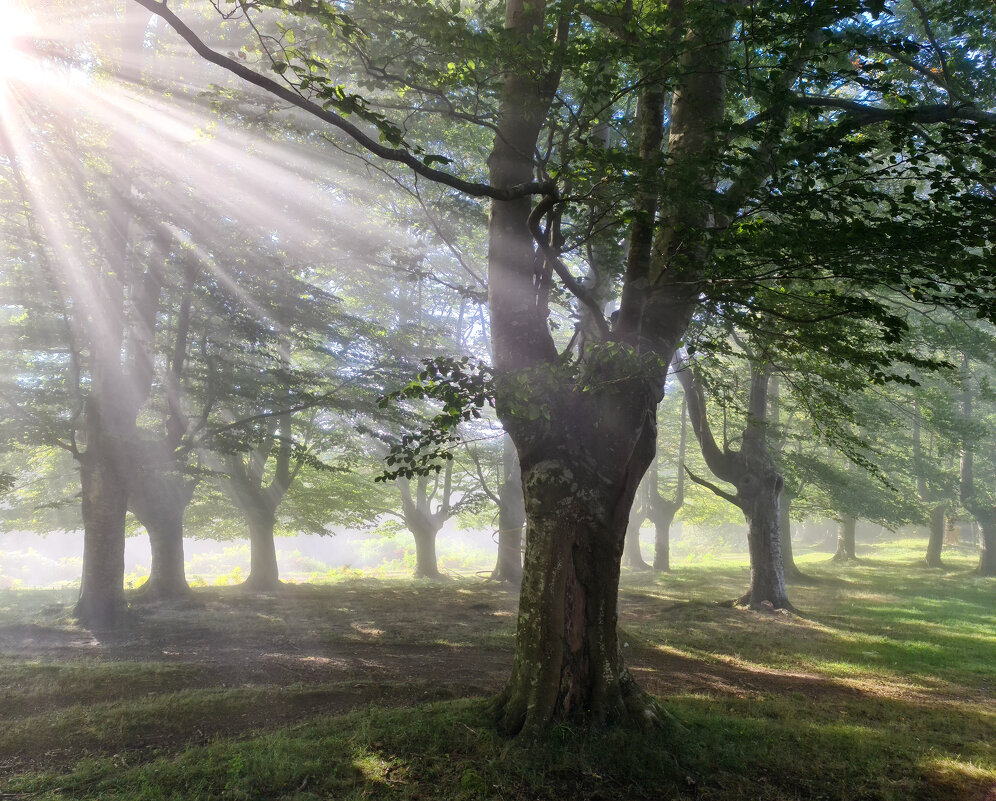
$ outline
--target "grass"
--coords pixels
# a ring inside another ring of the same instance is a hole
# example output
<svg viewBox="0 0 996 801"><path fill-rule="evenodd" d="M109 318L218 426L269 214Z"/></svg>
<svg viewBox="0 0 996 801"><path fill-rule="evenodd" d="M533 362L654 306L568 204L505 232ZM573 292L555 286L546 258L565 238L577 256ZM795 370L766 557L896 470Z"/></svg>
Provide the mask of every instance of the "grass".
<svg viewBox="0 0 996 801"><path fill-rule="evenodd" d="M254 599L230 589L198 589L197 603L180 608L140 610L134 628L113 640L94 642L67 621L63 598L40 593L0 593L0 650L16 640L19 655L0 659L0 798L187 799L688 799L996 801L996 580L975 577L970 555L948 554L943 571L918 567L919 543L896 542L865 548L860 562L838 566L815 554L799 560L814 581L790 590L800 615L768 614L718 606L743 591L747 568L735 559L678 567L672 575L653 579L635 573L626 575L619 610L628 661L640 683L657 693L671 716L664 729L649 735L616 730L584 734L563 726L537 747L503 739L491 728L486 696L498 687L510 664L515 595L471 578L433 584L394 580L353 579Z"/></svg>

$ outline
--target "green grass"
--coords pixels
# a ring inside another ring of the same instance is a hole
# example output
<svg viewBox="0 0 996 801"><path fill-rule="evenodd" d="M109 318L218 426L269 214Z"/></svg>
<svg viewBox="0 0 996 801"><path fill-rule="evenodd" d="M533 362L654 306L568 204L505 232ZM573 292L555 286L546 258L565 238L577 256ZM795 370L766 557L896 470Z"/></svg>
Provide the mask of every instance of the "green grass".
<svg viewBox="0 0 996 801"><path fill-rule="evenodd" d="M670 717L662 730L649 734L615 730L583 734L564 726L533 746L502 738L492 728L485 698L459 699L485 656L511 652L515 597L471 578L434 585L393 580L351 580L317 588L293 588L284 596L251 600L228 589L199 590L201 603L182 610L147 612L135 629L149 628L152 647L173 636L169 657L158 658L130 635L97 658L69 659L62 651L0 660L0 798L195 799L636 799L954 801L994 801L996 792L996 581L973 575L971 555L947 554L943 571L919 568L920 542L867 546L859 563L838 566L815 554L799 560L814 582L790 588L800 615L766 614L716 605L741 593L747 577L744 562L726 558L707 565L679 565L673 574L653 579L627 574L619 614L635 676L659 692ZM363 679L328 665L292 683L281 672L245 671L242 663L274 655L294 663L315 653L354 655L379 666L381 679ZM0 593L0 639L6 624L67 633L66 616L41 594ZM228 652L183 651L182 642L195 635L207 641L229 635L241 647ZM388 667L407 648L416 649L426 673L417 677Z"/></svg>

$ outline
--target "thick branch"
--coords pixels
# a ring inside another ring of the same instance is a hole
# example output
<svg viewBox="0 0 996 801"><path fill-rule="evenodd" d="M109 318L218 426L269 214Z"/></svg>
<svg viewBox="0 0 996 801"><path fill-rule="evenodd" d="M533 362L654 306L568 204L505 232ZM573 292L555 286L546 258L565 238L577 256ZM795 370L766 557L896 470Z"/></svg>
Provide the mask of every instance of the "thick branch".
<svg viewBox="0 0 996 801"><path fill-rule="evenodd" d="M849 112L855 116L849 121L859 124L896 121L913 122L928 124L958 120L971 121L988 125L996 125L996 113L984 111L972 104L938 104L896 109L865 105L859 102L836 97L791 95L787 101L791 106L802 108L814 107L838 109Z"/></svg>
<svg viewBox="0 0 996 801"><path fill-rule="evenodd" d="M497 200L508 200L531 195L545 194L552 191L554 185L549 181L534 181L511 187L500 189L484 184L465 180L426 165L408 150L385 146L339 115L304 97L287 87L210 48L169 8L164 0L133 0L162 19L187 42L199 56L313 116L341 130L363 148L377 156L407 166L420 176L437 183L443 184L473 197L486 197Z"/></svg>

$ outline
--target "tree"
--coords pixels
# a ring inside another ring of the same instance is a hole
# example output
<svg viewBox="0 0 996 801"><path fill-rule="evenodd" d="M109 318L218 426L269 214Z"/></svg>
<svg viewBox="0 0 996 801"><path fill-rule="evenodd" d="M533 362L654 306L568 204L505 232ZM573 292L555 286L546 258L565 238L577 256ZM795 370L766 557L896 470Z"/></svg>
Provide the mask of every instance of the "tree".
<svg viewBox="0 0 996 801"><path fill-rule="evenodd" d="M986 199L974 189L978 160L990 158L983 134L996 119L972 94L984 83L942 81L922 61L937 56L950 71L955 65L932 40L932 21L973 35L946 40L946 53L959 52L958 67L974 74L989 31L965 8L883 16L882 3L781 4L759 7L708 0L642 8L507 0L503 30L494 33L429 5L425 17L443 26L459 57L471 50L453 32L466 31L466 41L485 42L500 56L487 185L435 167L439 161L329 78L328 69L294 53L274 66L289 81L283 85L208 47L163 2L136 0L170 24L200 55L344 133L367 151L466 194L490 199L488 282L498 413L520 456L528 532L513 674L495 709L504 731L539 733L558 720L652 722L654 709L624 668L616 635L616 600L625 527L637 487L654 453L656 411L669 364L696 309L780 309L785 296L763 289L772 271L783 269L820 301L832 301L838 315L862 314L874 321L878 340L890 345L899 328L885 306L853 289L886 285L909 294L992 310L992 278L980 258L961 259L955 269L949 255L980 239ZM630 230L616 320L609 321L563 260L569 244L558 240L559 218L570 219L574 195L584 197L596 172L582 145L598 112L578 115L557 89L583 88L594 71L588 55L609 49L626 69L597 68L598 75L618 75L620 96L630 94L630 77L641 93L639 131L608 182L620 188L618 230ZM588 309L600 337L577 358L563 358L549 325L554 286L566 288L566 306ZM440 65L430 48L418 48L427 72L436 71L426 95L449 87L461 67ZM328 32L346 27L338 8L281 5L281 10L316 19ZM572 132L569 148L543 148L540 135L562 126ZM877 190L883 180L908 182L913 191L897 200ZM869 369L885 375L891 360L887 346L868 358ZM391 42L415 47L410 16ZM344 118L340 111L357 112L388 144ZM813 316L781 318L793 335L806 329ZM815 186L813 170L831 177L832 192ZM742 53L731 46L738 26L745 32ZM917 194L916 180L930 176L931 192ZM938 212L931 191L954 201ZM666 160L662 158L665 115L668 119ZM572 178L570 195L557 183Z"/></svg>
<svg viewBox="0 0 996 801"><path fill-rule="evenodd" d="M710 470L718 479L734 485L737 494L731 494L701 479L693 478L742 510L747 521L751 571L749 589L738 601L754 608L769 605L776 609L791 608L787 595L781 551L781 520L779 514L779 499L783 483L782 475L777 470L767 443L768 390L772 367L755 359L750 362L749 397L740 449L732 450L724 443L722 450L716 443L708 418L705 394L701 379L689 368L677 368L676 373L685 390L690 418L703 455Z"/></svg>

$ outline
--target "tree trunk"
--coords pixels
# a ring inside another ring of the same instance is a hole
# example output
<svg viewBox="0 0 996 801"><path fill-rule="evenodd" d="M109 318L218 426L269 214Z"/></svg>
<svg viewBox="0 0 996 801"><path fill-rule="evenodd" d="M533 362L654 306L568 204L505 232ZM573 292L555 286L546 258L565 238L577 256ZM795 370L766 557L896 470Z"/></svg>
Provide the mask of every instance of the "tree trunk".
<svg viewBox="0 0 996 801"><path fill-rule="evenodd" d="M986 577L996 577L996 508L990 510L990 514L980 519L980 535L979 539L980 551L978 570L979 574Z"/></svg>
<svg viewBox="0 0 996 801"><path fill-rule="evenodd" d="M149 579L138 590L137 595L153 601L180 600L191 594L184 574L183 517L192 496L192 486L188 485L179 474L150 467L133 470L128 502L130 510L145 528L150 538L151 552L151 566Z"/></svg>
<svg viewBox="0 0 996 801"><path fill-rule="evenodd" d="M623 564L627 567L637 570L650 570L651 566L643 560L640 544L640 530L642 523L646 516L643 506L638 502L634 502L629 517L625 534L623 557Z"/></svg>
<svg viewBox="0 0 996 801"><path fill-rule="evenodd" d="M748 527L748 544L750 556L750 587L739 602L756 609L770 603L774 609L792 608L787 596L781 545L781 528L779 508L779 497L783 483L781 475L776 472L767 475L759 474L757 478L758 492L748 493L741 486L739 494L744 504L743 508Z"/></svg>
<svg viewBox="0 0 996 801"><path fill-rule="evenodd" d="M783 569L787 581L794 581L806 578L802 572L795 563L791 537L791 513L792 497L783 492L779 504L780 534Z"/></svg>
<svg viewBox="0 0 996 801"><path fill-rule="evenodd" d="M928 544L925 556L925 563L928 568L942 568L941 554L943 546L945 526L946 504L941 503L933 507L930 514L929 523L929 533Z"/></svg>
<svg viewBox="0 0 996 801"><path fill-rule="evenodd" d="M663 510L656 514L651 511L651 520L655 529L655 541L653 569L659 572L670 572L670 554L669 531L677 509L669 510Z"/></svg>
<svg viewBox="0 0 996 801"><path fill-rule="evenodd" d="M416 561L415 578L439 578L443 575L439 572L436 550L436 541L438 530L430 527L418 527L412 531L416 549Z"/></svg>
<svg viewBox="0 0 996 801"><path fill-rule="evenodd" d="M526 519L520 471L516 452L511 439L506 435L504 445L503 461L504 465L504 480L499 492L498 543L497 562L490 579L497 581L507 581L516 586L521 585L522 573L522 542Z"/></svg>
<svg viewBox="0 0 996 801"><path fill-rule="evenodd" d="M855 545L855 541L856 519L852 516L844 515L840 518L838 526L837 549L832 560L840 562L856 560Z"/></svg>
<svg viewBox="0 0 996 801"><path fill-rule="evenodd" d="M652 429L639 439L628 464L605 459L597 472L580 472L589 461L582 453L547 451L546 457L530 463L523 459L523 480L528 521L528 534L516 638L516 655L511 678L497 701L497 721L504 732L536 735L547 729L554 720L595 726L628 719L647 724L656 720L650 700L639 690L624 667L617 636L617 599L622 551L630 508L641 476L649 462L655 439Z"/></svg>
<svg viewBox="0 0 996 801"><path fill-rule="evenodd" d="M242 586L248 589L260 592L269 592L278 590L281 586L275 548L274 530L275 526L275 510L260 509L248 515L248 523L250 539L250 574Z"/></svg>
<svg viewBox="0 0 996 801"><path fill-rule="evenodd" d="M122 622L127 610L124 588L125 525L127 506L126 474L118 448L108 441L110 435L105 432L99 442L91 439L81 461L82 511L84 531L84 553L80 596L74 611L81 624L95 628L111 628Z"/></svg>

